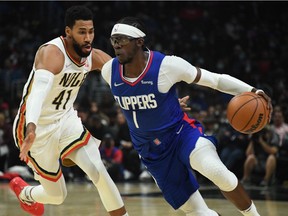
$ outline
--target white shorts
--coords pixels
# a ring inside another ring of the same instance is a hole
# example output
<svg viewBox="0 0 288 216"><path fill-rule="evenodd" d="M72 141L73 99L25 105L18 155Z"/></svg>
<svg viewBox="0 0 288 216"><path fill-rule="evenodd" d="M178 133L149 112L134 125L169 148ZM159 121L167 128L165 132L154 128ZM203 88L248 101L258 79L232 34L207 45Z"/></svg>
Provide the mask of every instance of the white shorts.
<svg viewBox="0 0 288 216"><path fill-rule="evenodd" d="M57 181L60 177L62 173L60 165L60 157L64 166L71 166L76 165L71 161L67 157L70 153L82 146L87 144L90 137L91 136L89 132L83 125L80 118L77 116L77 112L73 110L72 112L68 112L65 116L58 121L56 121L51 124L47 124L37 125L36 134L36 138L30 150L29 154L29 162L27 163L33 170L37 174L48 180ZM14 122L13 129L13 134L15 142L19 149L22 144L24 139L25 131L25 121L21 121L21 117L17 116Z"/></svg>

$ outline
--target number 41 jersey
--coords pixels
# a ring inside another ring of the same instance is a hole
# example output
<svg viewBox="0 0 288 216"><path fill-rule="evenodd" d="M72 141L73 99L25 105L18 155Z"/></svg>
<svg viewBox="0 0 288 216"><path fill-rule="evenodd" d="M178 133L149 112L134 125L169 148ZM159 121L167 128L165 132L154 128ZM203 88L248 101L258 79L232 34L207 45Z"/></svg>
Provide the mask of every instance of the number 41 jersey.
<svg viewBox="0 0 288 216"><path fill-rule="evenodd" d="M56 46L60 49L63 54L65 58L62 71L58 74L54 76L53 84L51 90L48 94L44 101L42 108L40 117L38 123L41 124L49 124L60 119L68 112L73 110L73 105L78 93L80 88L92 66L92 51L87 58L83 58L80 63L73 59L66 50L66 46L63 37L58 37L42 45L43 46L47 45L52 44ZM33 68L25 85L20 106L18 113L18 117L21 119L25 119L26 103L32 88L34 73L35 75L35 65L33 65Z"/></svg>
<svg viewBox="0 0 288 216"><path fill-rule="evenodd" d="M166 56L161 53L154 51L149 51L149 58L146 67L139 77L134 82L130 82L123 76L123 66L119 63L117 58L112 59L112 66L111 81L110 85L115 99L121 108L127 120L131 135L132 140L135 145L144 143L150 141L161 134L174 127L183 119L183 112L179 104L175 86L174 86L166 93L159 92L158 87L158 78L162 60Z"/></svg>

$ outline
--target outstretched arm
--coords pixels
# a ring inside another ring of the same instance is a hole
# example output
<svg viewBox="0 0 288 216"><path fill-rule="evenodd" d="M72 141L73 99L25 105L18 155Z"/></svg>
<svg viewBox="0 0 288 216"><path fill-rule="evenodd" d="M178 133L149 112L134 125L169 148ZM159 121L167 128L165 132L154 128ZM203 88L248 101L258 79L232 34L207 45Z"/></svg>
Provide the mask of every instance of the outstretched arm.
<svg viewBox="0 0 288 216"><path fill-rule="evenodd" d="M271 99L263 90L259 89L257 89L242 81L236 78L226 74L219 74L208 71L204 69L198 69L197 71L197 75L195 80L198 79L198 81L194 83L199 85L206 86L217 90L226 93L233 95L239 94L243 92L253 92L259 95L265 99L267 101L269 113L269 122L270 122L272 114L272 110L273 110Z"/></svg>
<svg viewBox="0 0 288 216"><path fill-rule="evenodd" d="M233 95L239 94L245 92L254 92L258 94L264 98L268 103L268 108L270 111L269 119L271 119L272 107L271 101L270 97L261 90L259 90L248 84L236 78L226 74L222 74L214 73L204 69L196 67L191 64L182 58L175 56L165 56L162 62L159 74L158 83L158 87L159 91L163 93L167 93L172 86L177 83L183 81L189 84L193 83L199 85L204 86L215 89L222 92Z"/></svg>

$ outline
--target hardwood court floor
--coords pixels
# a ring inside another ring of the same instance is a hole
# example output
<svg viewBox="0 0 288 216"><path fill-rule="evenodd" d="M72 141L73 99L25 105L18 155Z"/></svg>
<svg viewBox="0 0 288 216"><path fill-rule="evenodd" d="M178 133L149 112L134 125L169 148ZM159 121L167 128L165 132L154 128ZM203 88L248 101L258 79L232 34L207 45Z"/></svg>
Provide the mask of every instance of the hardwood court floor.
<svg viewBox="0 0 288 216"><path fill-rule="evenodd" d="M123 198L130 216L184 216L183 212L173 210L163 199L159 190L153 182L138 182L136 183L118 183L117 185ZM68 194L66 199L63 204L58 206L52 205L45 205L45 216L103 216L108 215L105 210L102 204L97 191L91 183L67 183ZM268 189L264 189L259 187L251 187L247 189L252 198L253 198L261 216L288 216L288 187L276 187ZM224 199L221 193L213 185L207 185L205 186L201 186L200 191L207 203L209 207L217 211L223 216L242 216L231 203ZM17 199L9 188L8 183L0 183L0 216L26 216L25 212L21 210Z"/></svg>

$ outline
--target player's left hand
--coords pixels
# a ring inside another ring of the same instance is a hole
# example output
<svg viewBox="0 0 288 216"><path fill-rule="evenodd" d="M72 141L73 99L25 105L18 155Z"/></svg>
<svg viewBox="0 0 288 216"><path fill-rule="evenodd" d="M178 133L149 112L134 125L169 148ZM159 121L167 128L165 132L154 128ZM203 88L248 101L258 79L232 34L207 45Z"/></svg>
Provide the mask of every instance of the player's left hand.
<svg viewBox="0 0 288 216"><path fill-rule="evenodd" d="M259 89L258 91L257 89L255 93L259 95L264 98L267 102L268 106L267 108L269 112L269 118L268 123L270 123L272 115L273 110L272 101L270 97L262 90Z"/></svg>
<svg viewBox="0 0 288 216"><path fill-rule="evenodd" d="M185 112L186 111L190 111L191 109L192 108L188 107L187 102L189 100L189 96L184 96L186 97L180 98L178 100L182 110Z"/></svg>

